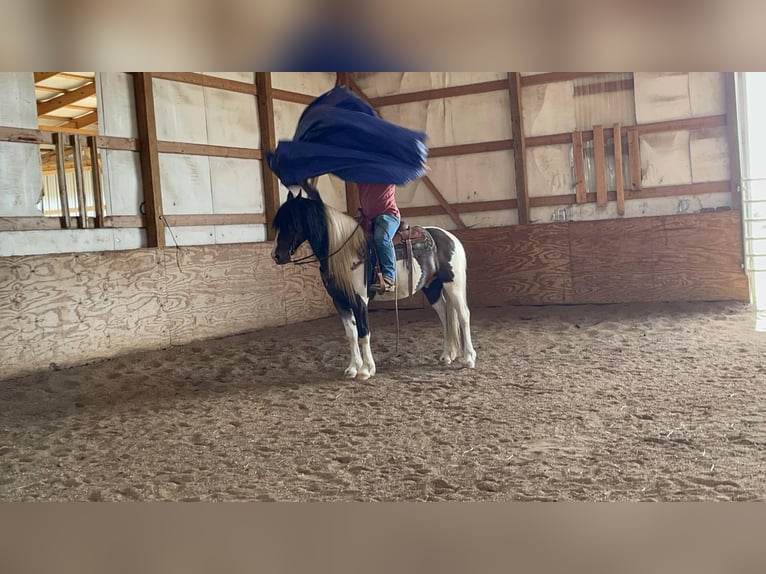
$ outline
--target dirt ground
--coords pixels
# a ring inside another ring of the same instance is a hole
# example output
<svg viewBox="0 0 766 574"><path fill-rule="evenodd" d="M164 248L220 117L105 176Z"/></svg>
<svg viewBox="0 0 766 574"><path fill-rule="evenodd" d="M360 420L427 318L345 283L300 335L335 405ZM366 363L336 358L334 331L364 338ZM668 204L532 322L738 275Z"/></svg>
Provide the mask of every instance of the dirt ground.
<svg viewBox="0 0 766 574"><path fill-rule="evenodd" d="M348 357L338 317L154 352L137 354L73 369L53 371L0 383L0 500L360 500L364 501L509 500L752 500L766 497L766 333L755 332L753 311L740 304L655 305L477 309L473 313L473 332L479 360L474 371L437 365L441 347L439 322L431 310L402 312L401 352L396 355L394 313L381 310L370 315L378 375L366 383L341 379Z"/></svg>

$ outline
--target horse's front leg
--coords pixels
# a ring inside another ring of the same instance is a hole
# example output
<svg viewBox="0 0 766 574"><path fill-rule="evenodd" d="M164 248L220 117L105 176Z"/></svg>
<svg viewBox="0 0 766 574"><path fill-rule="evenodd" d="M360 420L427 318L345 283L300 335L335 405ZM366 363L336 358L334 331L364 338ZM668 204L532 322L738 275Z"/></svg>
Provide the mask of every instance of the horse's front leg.
<svg viewBox="0 0 766 574"><path fill-rule="evenodd" d="M363 363L361 369L358 371L357 378L361 380L366 380L375 375L376 371L376 366L373 357L370 344L370 334L368 320L368 303L360 297L353 309L357 329L357 333L361 346Z"/></svg>
<svg viewBox="0 0 766 574"><path fill-rule="evenodd" d="M338 310L345 330L347 340L349 344L350 356L350 362L344 373L344 377L348 379L354 379L364 364L360 352L358 342L358 333L353 311L349 310Z"/></svg>

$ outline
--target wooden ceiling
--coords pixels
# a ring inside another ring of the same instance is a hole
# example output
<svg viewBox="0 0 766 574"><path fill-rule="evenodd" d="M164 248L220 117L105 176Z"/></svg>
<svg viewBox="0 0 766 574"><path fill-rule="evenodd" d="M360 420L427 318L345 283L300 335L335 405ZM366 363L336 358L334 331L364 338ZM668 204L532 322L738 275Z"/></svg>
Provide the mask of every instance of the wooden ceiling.
<svg viewBox="0 0 766 574"><path fill-rule="evenodd" d="M34 72L39 128L45 130L92 134L98 134L98 118L95 79L95 72Z"/></svg>

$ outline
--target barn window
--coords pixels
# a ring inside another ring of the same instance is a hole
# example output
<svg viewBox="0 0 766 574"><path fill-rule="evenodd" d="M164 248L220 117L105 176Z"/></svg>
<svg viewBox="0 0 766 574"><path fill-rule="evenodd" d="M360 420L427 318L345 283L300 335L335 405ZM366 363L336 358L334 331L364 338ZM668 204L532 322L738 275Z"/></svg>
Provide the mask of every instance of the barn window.
<svg viewBox="0 0 766 574"><path fill-rule="evenodd" d="M94 164L91 151L96 146L89 146L88 137L99 135L96 72L35 72L34 76L37 105L38 125L41 130L53 132L53 142L40 145L42 172L42 195L39 207L45 216L60 218L63 214L59 178L63 176L69 214L72 218L80 215L80 201L84 200L86 214L93 218L96 213L93 172ZM100 162L95 162L96 175L100 178Z"/></svg>

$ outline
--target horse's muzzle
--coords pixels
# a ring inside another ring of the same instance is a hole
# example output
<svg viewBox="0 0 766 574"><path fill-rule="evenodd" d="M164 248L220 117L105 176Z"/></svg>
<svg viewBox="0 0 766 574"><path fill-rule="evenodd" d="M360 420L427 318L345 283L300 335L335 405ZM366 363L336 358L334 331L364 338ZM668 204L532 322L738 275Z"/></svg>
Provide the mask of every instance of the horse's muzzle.
<svg viewBox="0 0 766 574"><path fill-rule="evenodd" d="M277 265L282 265L286 264L290 262L290 257L288 256L283 255L283 254L276 253L272 256Z"/></svg>

